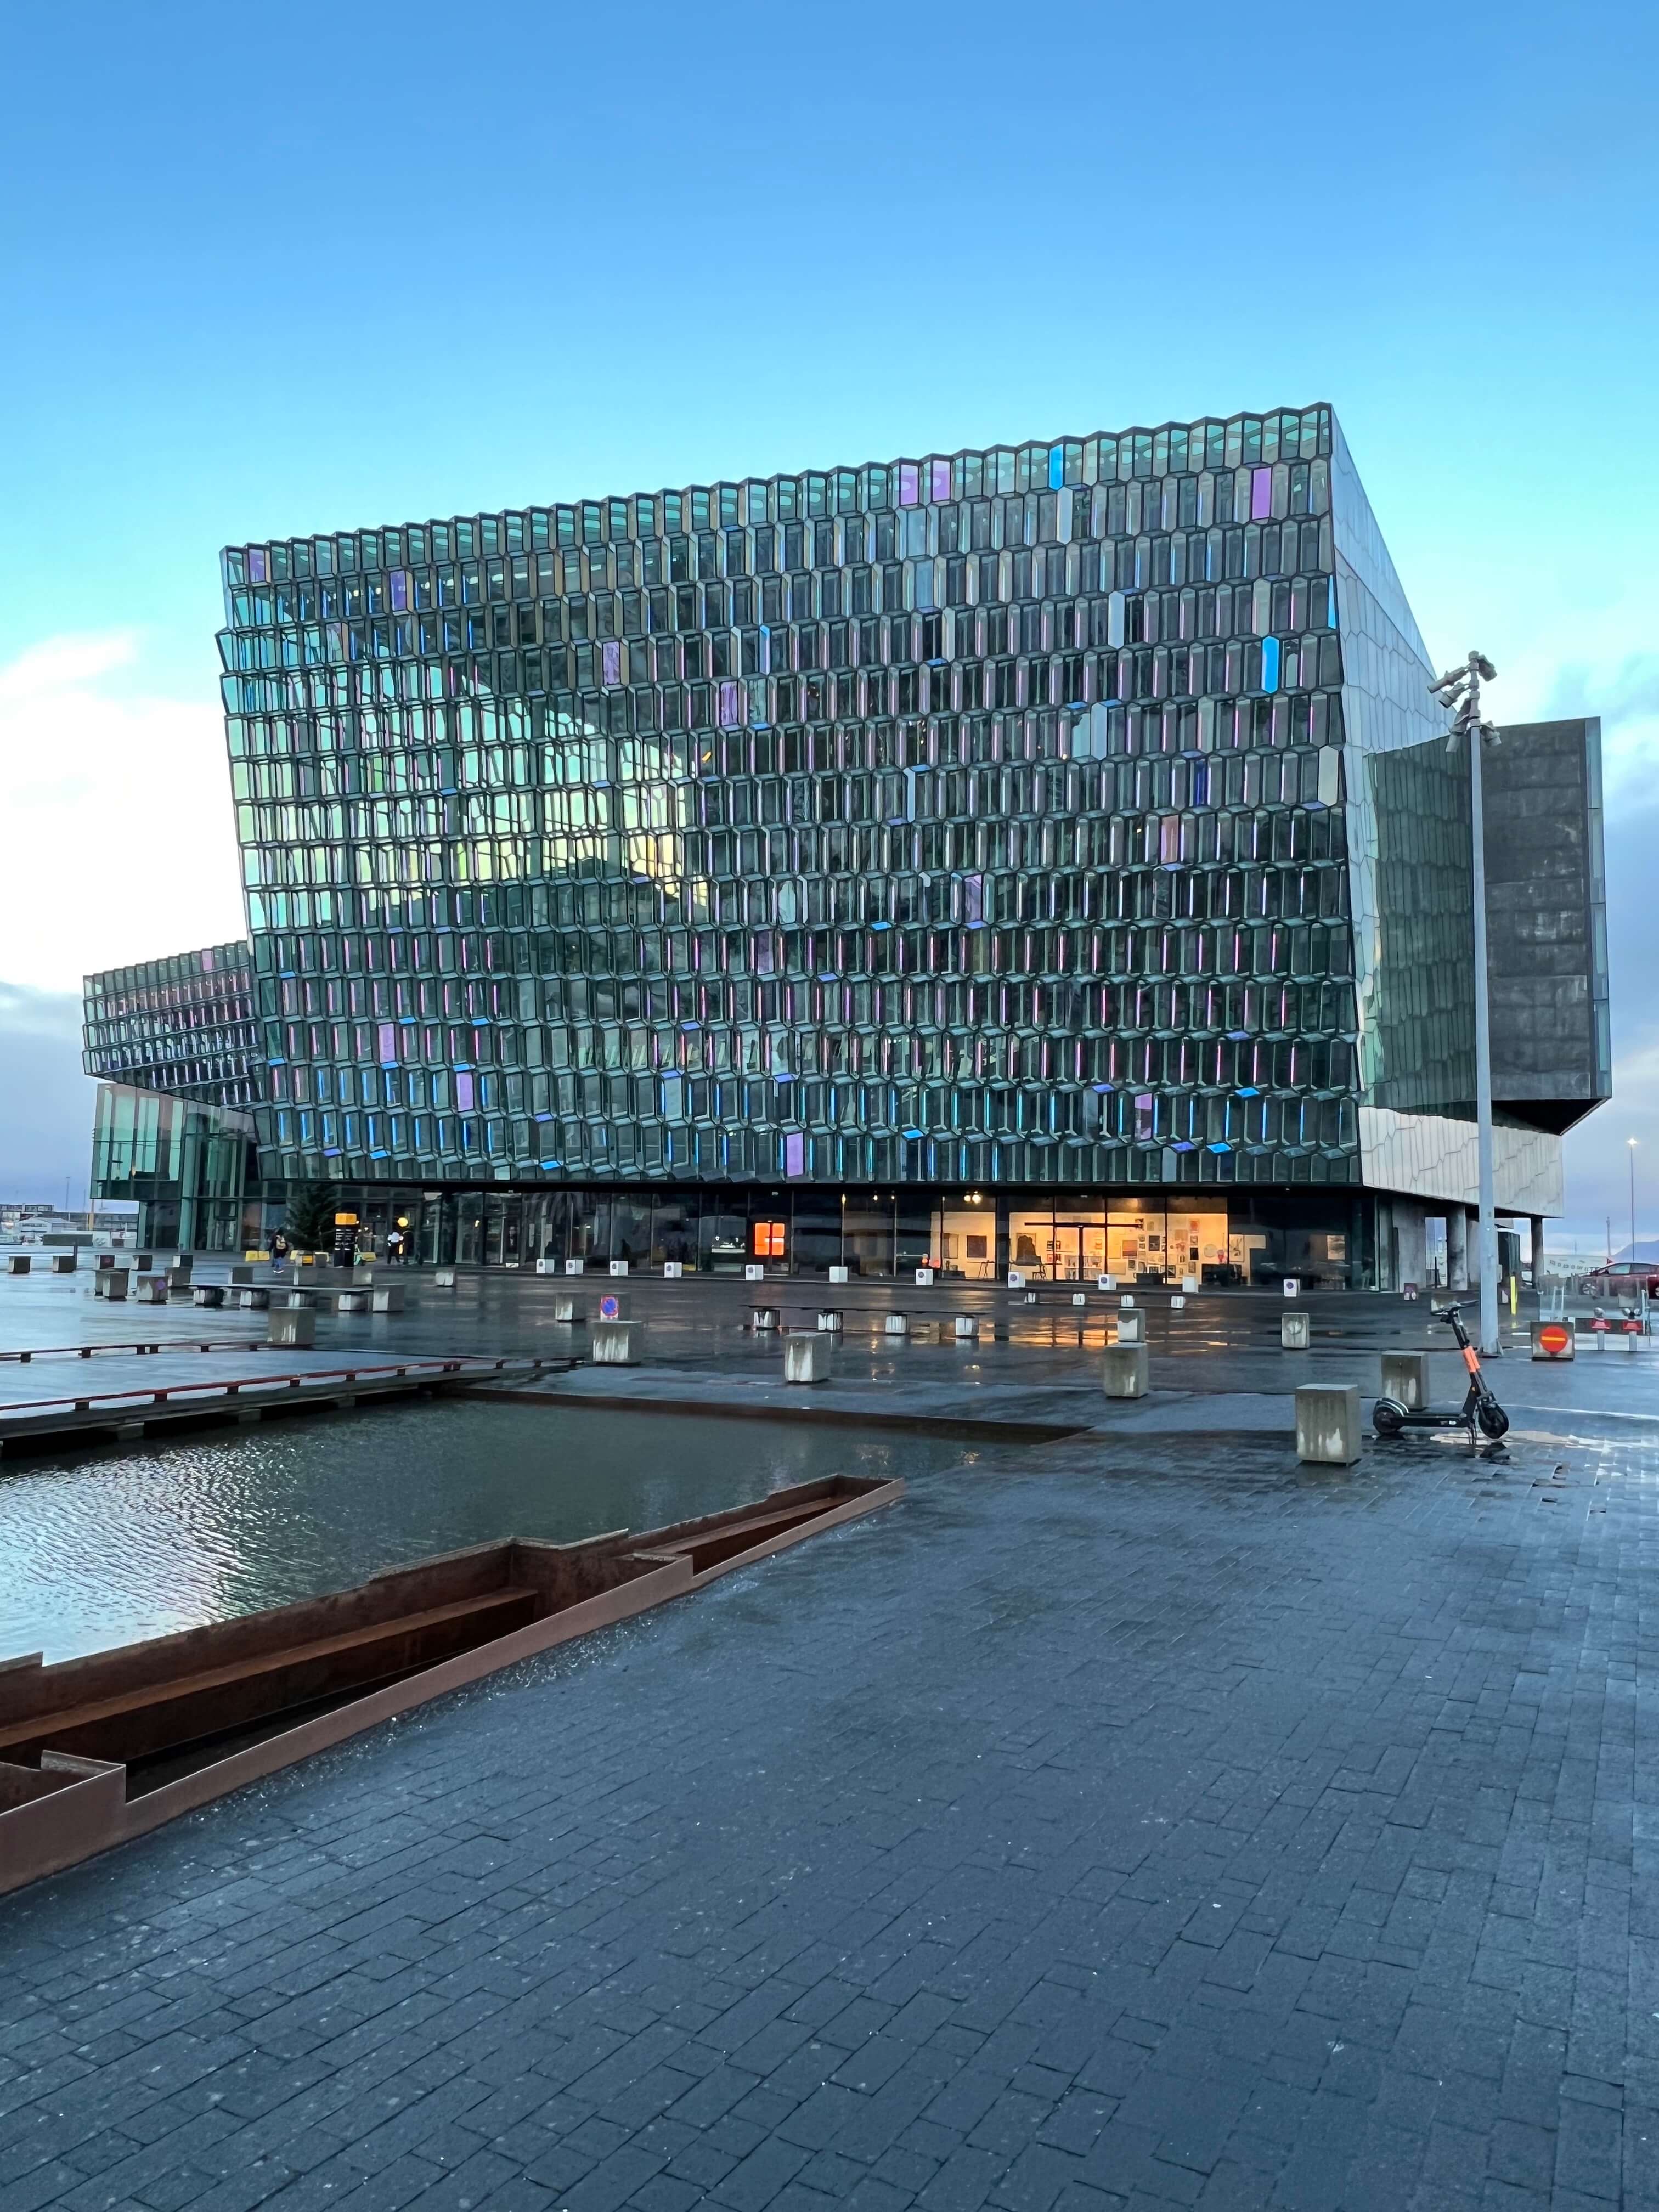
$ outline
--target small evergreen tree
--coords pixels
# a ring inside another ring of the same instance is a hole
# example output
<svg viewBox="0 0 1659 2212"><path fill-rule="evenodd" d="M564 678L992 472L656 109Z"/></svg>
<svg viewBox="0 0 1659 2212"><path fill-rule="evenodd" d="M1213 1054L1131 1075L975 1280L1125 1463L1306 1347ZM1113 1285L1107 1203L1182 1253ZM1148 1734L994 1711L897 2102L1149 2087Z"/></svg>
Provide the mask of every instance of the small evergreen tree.
<svg viewBox="0 0 1659 2212"><path fill-rule="evenodd" d="M295 1250L314 1253L331 1249L334 1243L334 1214L338 1208L340 1194L337 1185L331 1182L313 1182L298 1185L290 1194L283 1231Z"/></svg>

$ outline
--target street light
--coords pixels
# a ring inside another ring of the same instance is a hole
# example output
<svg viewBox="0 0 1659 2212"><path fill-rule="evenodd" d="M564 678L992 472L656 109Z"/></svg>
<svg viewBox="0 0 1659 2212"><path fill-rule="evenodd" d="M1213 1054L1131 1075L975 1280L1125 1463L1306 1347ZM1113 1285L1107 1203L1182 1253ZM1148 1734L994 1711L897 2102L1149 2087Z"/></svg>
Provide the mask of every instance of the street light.
<svg viewBox="0 0 1659 2212"><path fill-rule="evenodd" d="M1635 1182L1634 1176L1635 1159L1634 1156L1638 1140L1632 1136L1627 1141L1630 1175L1631 1266L1633 1275L1637 1266Z"/></svg>
<svg viewBox="0 0 1659 2212"><path fill-rule="evenodd" d="M1446 710L1456 709L1447 751L1455 751L1460 737L1468 736L1471 820L1476 1098L1479 1194L1480 1352L1487 1358L1498 1355L1498 1251L1495 1212L1491 1060L1487 961L1482 762L1483 745L1499 742L1497 727L1481 719L1480 682L1495 680L1496 668L1484 654L1471 650L1462 667L1448 672L1428 689Z"/></svg>

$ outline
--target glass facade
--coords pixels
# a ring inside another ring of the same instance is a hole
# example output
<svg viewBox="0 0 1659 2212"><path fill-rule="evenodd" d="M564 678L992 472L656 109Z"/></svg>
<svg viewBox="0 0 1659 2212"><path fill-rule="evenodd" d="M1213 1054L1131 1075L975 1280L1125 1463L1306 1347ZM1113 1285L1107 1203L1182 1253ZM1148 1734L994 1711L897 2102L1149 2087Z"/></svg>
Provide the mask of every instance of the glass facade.
<svg viewBox="0 0 1659 2212"><path fill-rule="evenodd" d="M828 1266L853 1243L860 1264L1037 1269L1240 1273L1294 1258L1360 1279L1370 1264L1361 1114L1455 1113L1468 1015L1451 969L1468 944L1467 822L1422 812L1439 744L1423 646L1330 409L1317 406L243 545L223 556L222 686L249 929L257 1067L247 1070L266 1188L326 1176L408 1218L422 1249L502 1261L548 1252Z"/></svg>
<svg viewBox="0 0 1659 2212"><path fill-rule="evenodd" d="M88 975L83 988L84 1029L83 1066L89 1075L228 1107L251 1107L263 1094L264 1067L262 1034L255 1021L252 947L241 940Z"/></svg>
<svg viewBox="0 0 1659 2212"><path fill-rule="evenodd" d="M261 1134L286 1176L1103 1185L1355 1181L1355 987L1342 776L1344 706L1331 507L1333 420L1322 408L236 549L226 556L228 725L270 1091Z"/></svg>
<svg viewBox="0 0 1659 2212"><path fill-rule="evenodd" d="M97 1198L137 1201L139 1243L165 1249L240 1250L259 1243L263 1225L253 1120L250 1115L182 1097L178 1092L100 1082L98 1088L94 1133L93 1184Z"/></svg>

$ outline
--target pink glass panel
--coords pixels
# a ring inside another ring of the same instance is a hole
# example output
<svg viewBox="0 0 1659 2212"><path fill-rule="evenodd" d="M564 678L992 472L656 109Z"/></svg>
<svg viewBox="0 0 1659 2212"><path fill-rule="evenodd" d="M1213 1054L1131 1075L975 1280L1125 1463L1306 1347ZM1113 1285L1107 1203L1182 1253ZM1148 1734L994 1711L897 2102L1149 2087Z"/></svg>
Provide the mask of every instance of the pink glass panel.
<svg viewBox="0 0 1659 2212"><path fill-rule="evenodd" d="M919 470L915 464L902 463L899 468L899 486L898 501L901 507L913 506L919 501Z"/></svg>
<svg viewBox="0 0 1659 2212"><path fill-rule="evenodd" d="M383 1023L379 1025L379 1054L382 1064L394 1062L397 1057L395 1025L390 1023Z"/></svg>
<svg viewBox="0 0 1659 2212"><path fill-rule="evenodd" d="M601 647L602 682L607 685L612 685L620 682L620 642L616 641L604 641Z"/></svg>
<svg viewBox="0 0 1659 2212"><path fill-rule="evenodd" d="M735 681L722 681L719 686L718 718L720 727L726 728L737 726L740 720L739 686Z"/></svg>
<svg viewBox="0 0 1659 2212"><path fill-rule="evenodd" d="M251 547L247 557L249 580L253 582L262 582L268 580L267 556L264 547Z"/></svg>
<svg viewBox="0 0 1659 2212"><path fill-rule="evenodd" d="M951 465L949 460L935 460L931 464L932 479L932 499L937 502L950 501L951 495Z"/></svg>
<svg viewBox="0 0 1659 2212"><path fill-rule="evenodd" d="M456 1075L456 1100L458 1110L470 1112L474 1109L475 1100L474 1080L471 1072L458 1072Z"/></svg>
<svg viewBox="0 0 1659 2212"><path fill-rule="evenodd" d="M1272 512L1272 470L1270 466L1261 466L1253 470L1251 488L1251 520L1269 519Z"/></svg>
<svg viewBox="0 0 1659 2212"><path fill-rule="evenodd" d="M800 1133L788 1133L785 1138L785 1170L787 1176L796 1177L805 1174L805 1138Z"/></svg>
<svg viewBox="0 0 1659 2212"><path fill-rule="evenodd" d="M394 568L390 574L390 600L392 610L399 612L407 611L409 604L408 588L409 580L407 571Z"/></svg>

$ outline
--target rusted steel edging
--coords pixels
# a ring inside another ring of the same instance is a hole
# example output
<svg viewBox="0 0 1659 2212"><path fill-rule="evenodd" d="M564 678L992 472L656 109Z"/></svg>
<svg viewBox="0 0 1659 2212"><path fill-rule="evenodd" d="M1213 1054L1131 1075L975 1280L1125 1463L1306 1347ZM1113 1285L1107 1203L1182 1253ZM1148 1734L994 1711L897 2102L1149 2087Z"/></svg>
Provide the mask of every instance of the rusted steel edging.
<svg viewBox="0 0 1659 2212"><path fill-rule="evenodd" d="M283 1729L155 1788L128 1796L128 1768L116 1761L42 1747L37 1769L0 1765L0 1893L84 1860L401 1714L524 1660L699 1589L718 1577L770 1557L824 1529L841 1526L897 1502L906 1488L902 1480L859 1484L830 1477L696 1520L630 1536L625 1531L587 1540L568 1550L625 1559L642 1570L526 1625ZM727 1533L738 1538L751 1524L757 1541L697 1572L692 1554ZM489 1554L501 1547L485 1545L374 1578L369 1584ZM0 1664L0 1717L3 1717L5 1666ZM303 1615L307 1601L277 1612ZM51 1734L50 1714L41 1711L41 1735ZM255 1626L261 1616L246 1616L242 1626ZM192 1643L205 1632L182 1632Z"/></svg>

